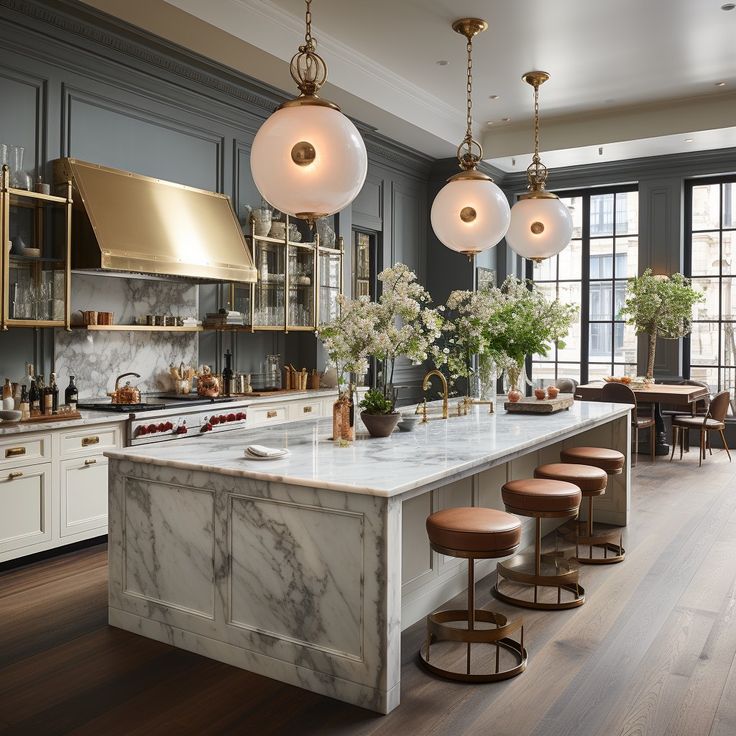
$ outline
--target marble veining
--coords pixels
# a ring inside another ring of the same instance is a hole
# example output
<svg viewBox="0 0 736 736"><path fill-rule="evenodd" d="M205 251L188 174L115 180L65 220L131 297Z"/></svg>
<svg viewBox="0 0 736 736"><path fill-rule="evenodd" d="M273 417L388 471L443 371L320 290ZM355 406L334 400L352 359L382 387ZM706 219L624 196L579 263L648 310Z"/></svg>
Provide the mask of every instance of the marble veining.
<svg viewBox="0 0 736 736"><path fill-rule="evenodd" d="M140 332L94 332L57 330L54 335L55 367L57 373L65 382L69 375L75 375L80 399L98 398L113 390L115 375L132 370L142 376L136 383L145 392L172 390L168 369L170 363L196 365L198 361L198 333ZM112 311L116 324L133 324L137 318L152 314L183 316L198 316L198 286L184 283L74 273L72 283L72 310L93 309L97 311Z"/></svg>
<svg viewBox="0 0 736 736"><path fill-rule="evenodd" d="M393 496L449 478L452 474L465 473L541 444L553 442L624 415L631 410L626 405L597 402L576 402L570 410L548 415L488 414L484 407L473 407L468 416L431 421L408 433L395 432L390 438L377 439L362 435L348 447L340 447L328 439L331 434L331 420L294 423L275 427L231 432L169 443L110 451L108 457L212 473L381 496ZM254 461L243 458L244 448L250 444L289 448L290 456L272 461Z"/></svg>

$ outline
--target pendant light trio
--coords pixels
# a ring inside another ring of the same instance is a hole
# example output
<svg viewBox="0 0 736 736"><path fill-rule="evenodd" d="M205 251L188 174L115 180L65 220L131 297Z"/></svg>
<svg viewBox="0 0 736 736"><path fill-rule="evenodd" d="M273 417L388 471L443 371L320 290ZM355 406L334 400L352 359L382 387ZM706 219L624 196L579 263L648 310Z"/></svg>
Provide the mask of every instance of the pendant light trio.
<svg viewBox="0 0 736 736"><path fill-rule="evenodd" d="M290 72L300 91L299 96L282 104L259 129L252 146L251 167L255 184L264 198L277 209L314 224L316 219L338 212L353 201L363 186L367 172L367 155L364 142L357 129L335 104L319 97L318 92L327 80L327 65L317 52L311 29L311 0L306 0L305 41L291 61ZM550 77L546 72L528 72L522 79L534 87L534 154L527 172L528 190L510 210L505 194L478 167L483 157L482 146L472 136L472 45L474 37L488 28L487 22L476 18L464 18L453 22L452 29L466 38L467 64L466 134L456 152L461 171L450 178L437 195L431 209L432 226L439 240L447 247L470 257L497 244L505 235L509 245L521 256L539 261L554 255L566 247L572 234L572 219L569 211L555 195L545 190L547 170L539 158L539 86Z"/></svg>

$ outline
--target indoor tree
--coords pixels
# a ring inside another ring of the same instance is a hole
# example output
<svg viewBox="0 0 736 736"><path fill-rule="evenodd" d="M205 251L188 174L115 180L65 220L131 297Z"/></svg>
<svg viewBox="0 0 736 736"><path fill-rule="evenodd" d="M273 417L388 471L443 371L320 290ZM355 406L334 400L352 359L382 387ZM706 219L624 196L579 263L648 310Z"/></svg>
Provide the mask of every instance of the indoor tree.
<svg viewBox="0 0 736 736"><path fill-rule="evenodd" d="M627 297L622 312L629 324L634 326L637 335L648 334L648 347L646 377L653 380L656 345L657 338L677 339L690 333L691 326L693 306L704 299L703 295L692 288L689 280L680 273L675 273L670 276L653 274L651 269L646 269L642 275L629 281L627 288Z"/></svg>

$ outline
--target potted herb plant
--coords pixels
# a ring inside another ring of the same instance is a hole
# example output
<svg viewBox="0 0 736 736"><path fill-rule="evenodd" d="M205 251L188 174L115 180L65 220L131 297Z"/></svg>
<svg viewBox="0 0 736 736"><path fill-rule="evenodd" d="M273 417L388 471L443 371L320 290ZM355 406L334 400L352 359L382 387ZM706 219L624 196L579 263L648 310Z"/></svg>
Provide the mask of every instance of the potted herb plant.
<svg viewBox="0 0 736 736"><path fill-rule="evenodd" d="M394 430L400 418L400 413L395 410L393 400L385 396L381 389L372 389L367 392L359 405L362 410L360 417L372 437L389 437Z"/></svg>
<svg viewBox="0 0 736 736"><path fill-rule="evenodd" d="M627 323L634 326L637 335L647 334L648 340L646 379L653 380L657 338L677 339L686 335L691 331L692 312L695 304L704 299L703 295L692 288L689 280L680 273L676 273L669 276L654 275L651 269L646 269L642 275L629 281L627 288L627 297L621 313L627 318Z"/></svg>

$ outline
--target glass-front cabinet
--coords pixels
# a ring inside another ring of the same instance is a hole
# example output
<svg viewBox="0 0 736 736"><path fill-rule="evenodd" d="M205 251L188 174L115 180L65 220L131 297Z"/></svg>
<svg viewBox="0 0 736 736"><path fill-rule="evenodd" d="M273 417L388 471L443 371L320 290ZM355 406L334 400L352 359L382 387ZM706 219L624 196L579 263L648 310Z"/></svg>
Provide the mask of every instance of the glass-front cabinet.
<svg viewBox="0 0 736 736"><path fill-rule="evenodd" d="M2 185L0 190L1 242L6 245L2 250L2 298L0 302L0 326L4 329L11 327L70 327L70 264L72 200L71 183L67 183L63 197L10 187L10 170L4 165L2 172Z"/></svg>
<svg viewBox="0 0 736 736"><path fill-rule="evenodd" d="M333 318L337 312L337 297L342 291L342 238L335 238L332 229L318 228L315 232L287 217L281 234L281 228L271 229L268 235L256 235L255 221L251 218L249 241L257 271L257 282L253 284L233 284L231 288L230 308L244 315L245 328L254 331L312 331L319 325ZM330 247L320 245L320 230L327 233Z"/></svg>

